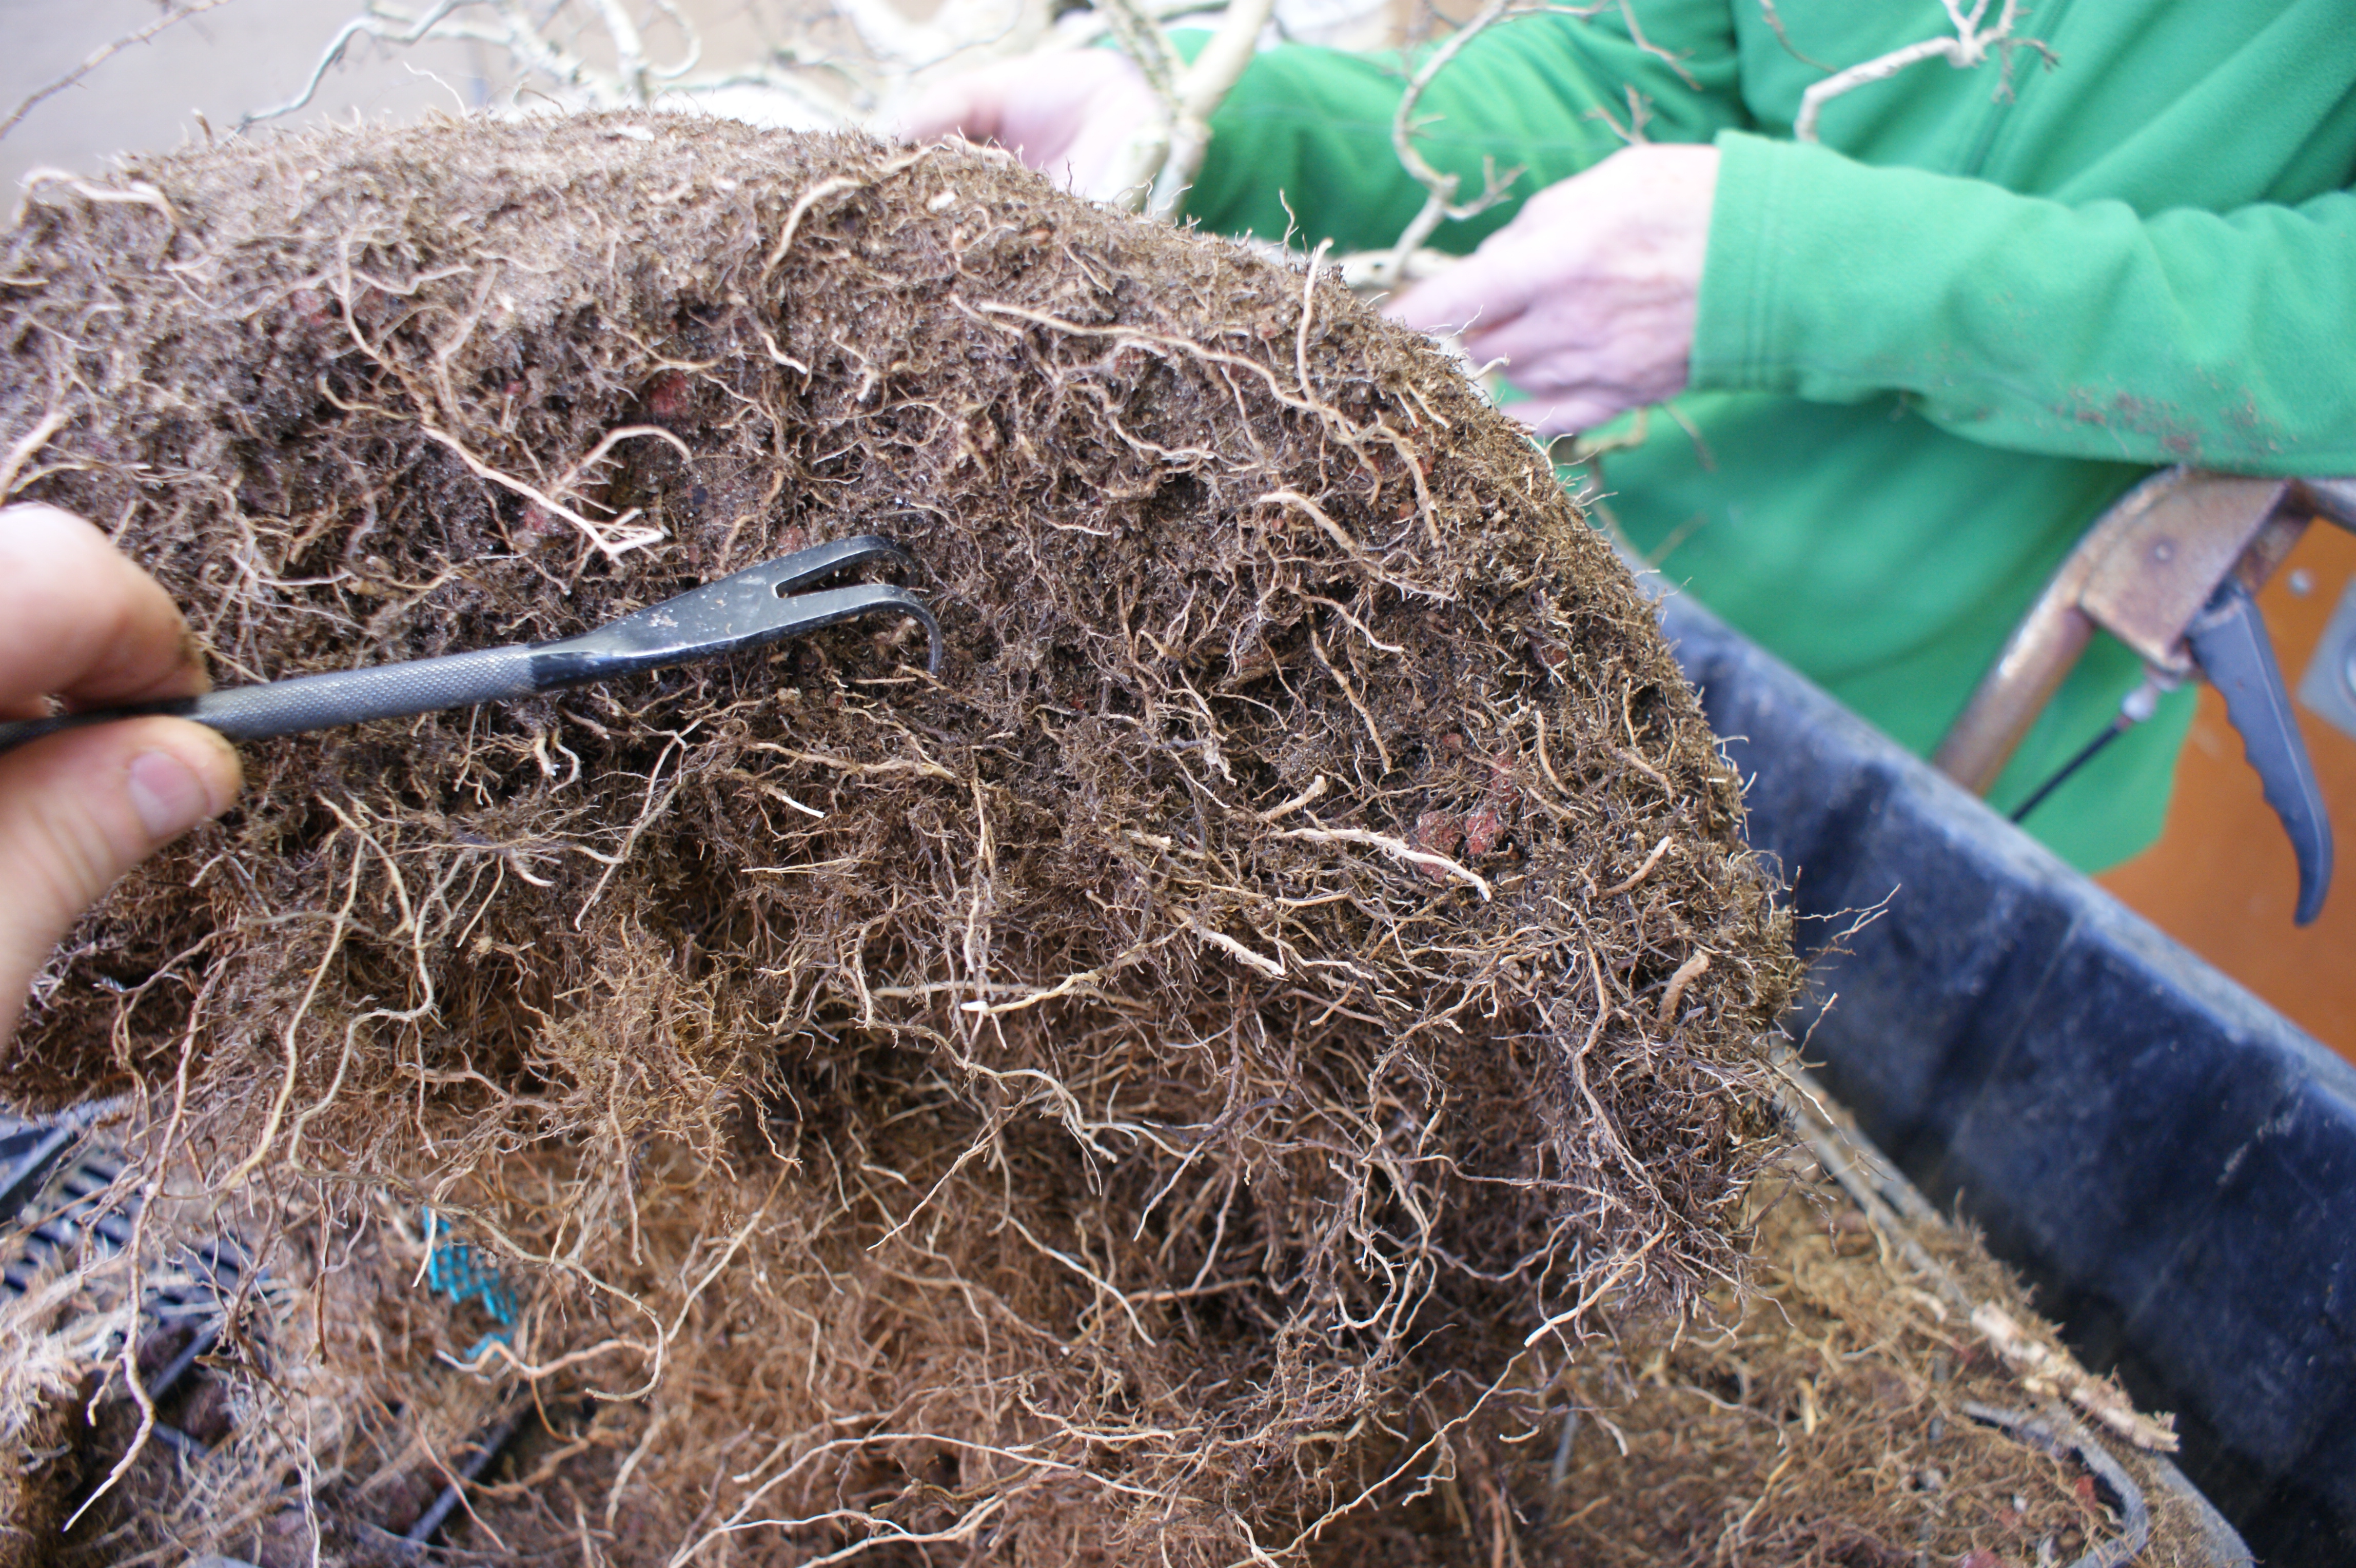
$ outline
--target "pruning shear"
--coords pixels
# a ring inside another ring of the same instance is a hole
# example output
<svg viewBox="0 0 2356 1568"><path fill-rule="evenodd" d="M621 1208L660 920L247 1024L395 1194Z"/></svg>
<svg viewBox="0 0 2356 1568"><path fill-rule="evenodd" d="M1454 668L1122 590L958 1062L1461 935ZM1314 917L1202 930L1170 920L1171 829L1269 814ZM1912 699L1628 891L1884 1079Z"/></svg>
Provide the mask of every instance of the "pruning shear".
<svg viewBox="0 0 2356 1568"><path fill-rule="evenodd" d="M2299 882L2293 922L2302 927L2318 918L2333 875L2334 842L2330 820L2254 596L2317 519L2356 532L2356 479L2345 478L2265 478L2178 467L2157 472L2126 494L2093 524L2012 635L1933 757L1934 767L1984 796L2099 627L2142 658L2150 678L2123 703L2118 716L2038 789L2014 815L2018 821L2112 739L2153 714L2158 690L2198 672L2213 683L2293 850Z"/></svg>
<svg viewBox="0 0 2356 1568"><path fill-rule="evenodd" d="M848 568L879 559L913 568L908 552L882 536L864 535L806 549L736 573L567 639L502 647L224 689L189 697L0 724L0 751L67 728L153 714L177 715L207 725L231 740L252 740L512 699L643 671L703 660L880 613L905 616L924 625L929 637L928 671L937 672L943 646L937 620L920 598L900 586L869 583L800 594L794 590Z"/></svg>

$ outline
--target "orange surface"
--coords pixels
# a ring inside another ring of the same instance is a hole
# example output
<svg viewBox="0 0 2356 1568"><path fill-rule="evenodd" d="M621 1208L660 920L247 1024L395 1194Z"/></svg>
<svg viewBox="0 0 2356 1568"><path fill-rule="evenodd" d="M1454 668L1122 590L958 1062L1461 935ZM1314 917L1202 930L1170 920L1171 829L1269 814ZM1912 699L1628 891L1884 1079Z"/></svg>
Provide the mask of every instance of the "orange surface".
<svg viewBox="0 0 2356 1568"><path fill-rule="evenodd" d="M2331 817L2339 850L2338 873L2320 918L2303 930L2292 925L2297 875L2292 854L2213 689L2203 686L2161 839L2144 854L2097 879L2113 893L2340 1054L2356 1061L2356 740L2293 701ZM2295 694L2328 619L2356 573L2356 537L2326 523L2313 526L2259 598L2286 682Z"/></svg>

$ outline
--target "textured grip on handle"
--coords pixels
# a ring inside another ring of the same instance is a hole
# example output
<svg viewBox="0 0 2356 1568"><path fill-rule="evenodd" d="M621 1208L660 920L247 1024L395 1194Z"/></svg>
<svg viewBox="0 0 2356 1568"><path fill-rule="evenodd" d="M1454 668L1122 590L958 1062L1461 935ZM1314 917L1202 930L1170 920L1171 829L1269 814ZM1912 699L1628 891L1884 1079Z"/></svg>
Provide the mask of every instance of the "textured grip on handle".
<svg viewBox="0 0 2356 1568"><path fill-rule="evenodd" d="M2225 701L2229 720L2243 737L2246 760L2260 778L2264 798L2279 817L2295 853L2299 886L2293 922L2303 927L2318 918L2333 874L2334 846L2331 824L2292 705L2255 602L2237 578L2229 576L2187 629L2187 639L2202 670Z"/></svg>
<svg viewBox="0 0 2356 1568"><path fill-rule="evenodd" d="M532 677L532 650L519 645L309 676L210 693L198 698L188 716L235 740L259 739L383 718L415 714L530 694L539 689Z"/></svg>

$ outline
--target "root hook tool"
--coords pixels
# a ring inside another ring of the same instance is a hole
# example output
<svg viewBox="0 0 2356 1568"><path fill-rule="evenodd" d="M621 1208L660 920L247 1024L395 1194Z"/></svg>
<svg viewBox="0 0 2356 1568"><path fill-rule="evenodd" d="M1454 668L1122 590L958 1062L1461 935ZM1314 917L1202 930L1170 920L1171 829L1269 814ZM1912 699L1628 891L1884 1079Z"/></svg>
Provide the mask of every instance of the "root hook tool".
<svg viewBox="0 0 2356 1568"><path fill-rule="evenodd" d="M850 567L881 559L913 567L913 557L880 535L866 535L809 548L731 575L573 638L543 643L521 644L225 689L192 697L0 725L0 751L62 729L148 714L172 714L207 725L232 740L252 740L521 697L638 671L702 660L883 612L921 622L929 637L928 670L937 671L941 653L939 624L920 598L900 586L868 583L801 594L795 589Z"/></svg>

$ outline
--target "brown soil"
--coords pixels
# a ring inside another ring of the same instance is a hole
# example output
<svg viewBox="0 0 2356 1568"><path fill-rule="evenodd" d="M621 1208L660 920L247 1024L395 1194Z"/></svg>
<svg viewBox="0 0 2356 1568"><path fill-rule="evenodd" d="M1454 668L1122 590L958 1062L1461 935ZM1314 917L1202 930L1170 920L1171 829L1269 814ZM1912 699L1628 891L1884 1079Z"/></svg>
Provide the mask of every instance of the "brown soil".
<svg viewBox="0 0 2356 1568"><path fill-rule="evenodd" d="M1000 157L626 114L238 142L36 188L0 258L0 488L98 518L175 593L226 682L559 637L806 542L882 530L911 547L949 650L937 681L901 625L848 627L779 650L515 703L251 746L243 807L130 879L59 953L0 1073L27 1105L124 1095L135 1181L167 1180L143 1229L144 1267L178 1234L229 1224L267 1267L221 1354L240 1433L209 1466L145 1461L93 1552L171 1541L269 1556L291 1495L374 1508L416 1462L422 1410L485 1326L414 1287L424 1203L498 1254L524 1310L509 1352L487 1349L483 1404L528 1394L562 1459L481 1527L517 1555L653 1561L702 1540L709 1561L794 1561L872 1541L871 1558L1209 1562L1308 1551L1318 1519L1415 1491L1447 1449L1422 1417L1544 1360L1551 1378L1596 1319L1688 1306L1740 1269L1740 1205L1772 1142L1761 1042L1793 983L1785 930L1738 837L1739 793L1633 587L1528 444L1430 349L1319 278L1076 203Z"/></svg>

